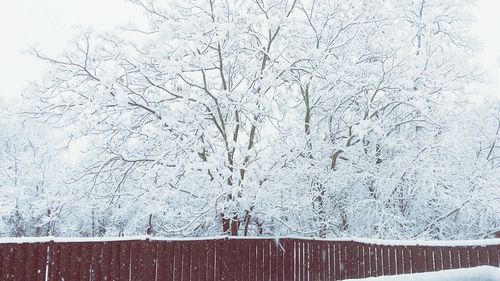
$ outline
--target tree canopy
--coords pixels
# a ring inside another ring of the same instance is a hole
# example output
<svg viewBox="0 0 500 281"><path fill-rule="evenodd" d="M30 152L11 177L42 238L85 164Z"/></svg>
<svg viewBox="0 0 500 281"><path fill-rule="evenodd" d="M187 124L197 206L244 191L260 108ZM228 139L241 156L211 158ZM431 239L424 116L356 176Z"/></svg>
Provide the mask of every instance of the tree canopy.
<svg viewBox="0 0 500 281"><path fill-rule="evenodd" d="M474 49L468 34L469 17L466 0L374 0L342 1L258 0L246 1L191 0L165 4L161 1L132 0L149 18L149 27L128 26L106 34L81 33L56 57L46 56L40 49L32 52L51 67L45 78L25 93L30 103L29 116L71 133L70 142L78 141L83 150L74 168L57 177L65 180L50 189L71 198L58 213L60 220L50 234L90 235L120 235L145 233L148 227L156 235L168 236L241 235L278 235L293 234L324 237L353 235L390 238L485 238L499 228L500 179L498 145L500 122L500 109L497 104L470 105L471 84L481 77L470 59ZM12 228L10 221L16 214L9 213L2 223Z"/></svg>

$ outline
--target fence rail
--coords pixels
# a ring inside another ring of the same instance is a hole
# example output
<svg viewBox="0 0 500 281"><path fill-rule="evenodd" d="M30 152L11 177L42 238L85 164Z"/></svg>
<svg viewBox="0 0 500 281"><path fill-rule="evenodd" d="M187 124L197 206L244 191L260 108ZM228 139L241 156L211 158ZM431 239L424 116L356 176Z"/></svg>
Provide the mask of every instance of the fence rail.
<svg viewBox="0 0 500 281"><path fill-rule="evenodd" d="M408 273L435 271L446 269L475 267L481 265L500 266L500 240L497 244L469 246L438 246L400 245L392 246L350 241L334 241L287 238L275 239L233 239L221 238L201 240L131 240L111 241L0 243L0 280L53 281L109 280L132 281L288 281L326 281Z"/></svg>

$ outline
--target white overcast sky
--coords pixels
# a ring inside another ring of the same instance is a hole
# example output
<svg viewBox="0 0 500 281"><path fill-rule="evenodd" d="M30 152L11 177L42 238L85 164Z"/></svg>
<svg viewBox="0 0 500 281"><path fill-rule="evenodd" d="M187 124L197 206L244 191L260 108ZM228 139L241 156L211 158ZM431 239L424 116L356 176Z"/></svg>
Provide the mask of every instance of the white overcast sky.
<svg viewBox="0 0 500 281"><path fill-rule="evenodd" d="M123 0L0 0L0 97L17 97L29 81L39 79L43 70L42 64L24 52L32 47L36 46L47 53L56 54L64 48L65 44L76 32L78 27L90 27L97 31L108 30L118 25L122 25L142 17L142 12L134 5ZM474 13L478 21L474 27L474 31L482 46L482 50L477 59L487 72L491 82L482 88L483 92L490 95L500 95L499 81L500 77L499 69L500 63L500 0L476 0L476 7Z"/></svg>

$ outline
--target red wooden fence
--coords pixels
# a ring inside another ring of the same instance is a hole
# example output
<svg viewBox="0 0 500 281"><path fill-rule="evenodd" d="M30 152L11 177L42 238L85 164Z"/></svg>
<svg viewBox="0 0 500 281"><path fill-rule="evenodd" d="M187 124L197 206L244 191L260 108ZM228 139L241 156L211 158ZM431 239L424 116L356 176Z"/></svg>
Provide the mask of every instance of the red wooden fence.
<svg viewBox="0 0 500 281"><path fill-rule="evenodd" d="M0 280L49 281L113 280L128 281L154 281L158 280L191 281L325 281L419 272L436 271L444 269L463 268L485 265L500 266L500 242L482 246L393 246L372 244L352 241L334 241L287 238L275 239L248 239L218 238L203 240L143 240L64 242L0 243Z"/></svg>

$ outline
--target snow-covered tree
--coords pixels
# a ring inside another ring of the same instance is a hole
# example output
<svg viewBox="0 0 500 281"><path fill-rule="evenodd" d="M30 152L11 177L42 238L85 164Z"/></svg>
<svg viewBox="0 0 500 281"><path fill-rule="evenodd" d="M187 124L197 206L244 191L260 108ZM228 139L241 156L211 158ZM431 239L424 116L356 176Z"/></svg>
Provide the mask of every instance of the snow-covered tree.
<svg viewBox="0 0 500 281"><path fill-rule="evenodd" d="M2 191L2 196L0 200L0 236L30 236L53 235L65 233L71 233L71 221L68 216L71 208L68 203L68 197L71 193L65 187L64 180L67 174L67 170L63 160L64 148L59 146L61 142L56 135L52 135L47 132L53 132L50 127L39 124L22 115L22 110L13 101L9 103L2 101L2 109L0 119L0 187Z"/></svg>
<svg viewBox="0 0 500 281"><path fill-rule="evenodd" d="M456 129L477 124L473 122L459 123L452 114L467 98L468 84L478 77L468 59L472 52L467 35L466 0L385 0L335 1L264 0L240 1L193 0L165 4L159 1L132 0L149 16L149 28L129 27L107 34L81 33L60 56L47 56L37 49L33 53L53 67L44 80L27 94L36 104L33 113L41 120L61 127L72 128L74 137L87 146L78 172L70 176L82 198L96 203L81 210L92 229L88 235L144 233L148 225L158 235L203 235L225 233L233 235L273 235L289 233L320 236L359 235L386 237L462 237L481 236L498 226L495 207L498 203L496 153L485 151L488 144L495 152L498 131L488 130L478 140L472 131ZM457 137L465 139L458 150L452 146Z"/></svg>

